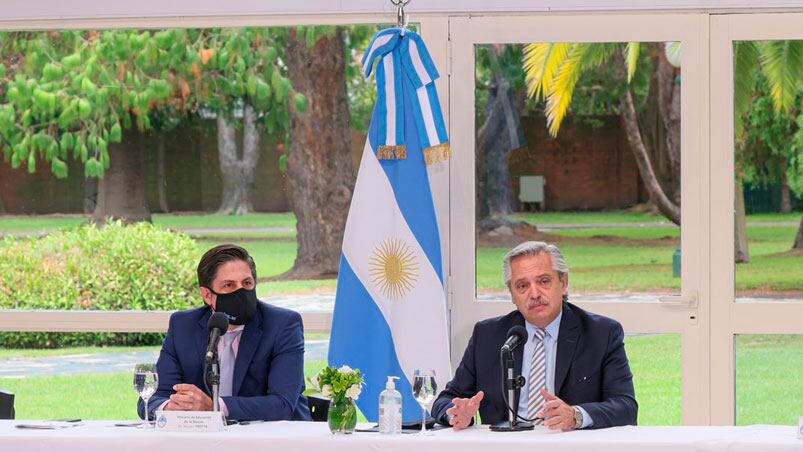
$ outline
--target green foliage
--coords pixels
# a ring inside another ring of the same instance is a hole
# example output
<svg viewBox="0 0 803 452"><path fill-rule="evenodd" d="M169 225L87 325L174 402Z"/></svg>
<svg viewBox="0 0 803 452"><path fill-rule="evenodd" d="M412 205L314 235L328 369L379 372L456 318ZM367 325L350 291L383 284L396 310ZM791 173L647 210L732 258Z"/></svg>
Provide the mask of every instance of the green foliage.
<svg viewBox="0 0 803 452"><path fill-rule="evenodd" d="M653 44L645 44L641 46L628 44L625 48L630 49L627 55L629 67L633 71L629 85L625 85L617 77L614 65L610 64L593 65L580 73L573 92L567 114L572 116L574 120L592 127L598 127L604 124L597 117L608 115L617 115L619 111L619 99L624 89L629 86L636 96L638 106L643 108L643 100L649 90L652 60ZM502 73L514 90L519 92L528 89L525 77L527 66L522 70L522 62L525 58L524 45L510 44L497 47L498 59ZM489 56L490 45L481 45L476 47L476 102L477 124L483 123L492 75ZM546 102L540 92L537 96L531 95L526 99L523 113L536 112L543 115L546 110ZM543 46L544 51L559 53L562 48L568 51L570 44L554 44L548 48ZM551 69L541 67L552 77L557 76L558 66ZM644 51L643 46L648 46L650 52ZM541 84L530 88L541 89ZM554 64L560 60L549 59ZM602 52L597 57L608 55Z"/></svg>
<svg viewBox="0 0 803 452"><path fill-rule="evenodd" d="M188 115L204 110L232 118L246 104L251 105L269 132L288 130L290 101L297 110L306 108L305 99L294 94L280 52L286 29L243 28L239 29L198 29L67 31L59 33L0 32L0 61L16 63L0 69L0 147L14 168L26 164L30 172L35 172L38 159L45 159L58 177L67 177L66 159L72 158L83 161L85 176L101 177L109 164L108 145L122 141L122 128L169 130Z"/></svg>
<svg viewBox="0 0 803 452"><path fill-rule="evenodd" d="M326 366L311 380L313 387L320 390L322 395L336 399L346 397L354 399L358 398L360 389L363 383L363 378L359 369L352 369L346 365L337 368Z"/></svg>
<svg viewBox="0 0 803 452"><path fill-rule="evenodd" d="M779 109L765 77L759 75L756 80L755 95L745 120L741 145L737 147L737 160L741 178L746 182L761 186L779 182L785 177L791 189L799 196L803 194L803 114L799 107L801 100L799 93L793 102L794 108L790 110Z"/></svg>
<svg viewBox="0 0 803 452"><path fill-rule="evenodd" d="M188 236L144 223L126 226L118 222L112 222L101 229L88 225L53 232L42 238L17 238L7 237L0 242L0 309L107 310L167 310L186 309L196 304L194 269L197 253L196 245ZM0 345L7 347L56 347L70 345L138 345L159 343L159 334L31 333L0 333Z"/></svg>
<svg viewBox="0 0 803 452"><path fill-rule="evenodd" d="M344 35L344 44L346 67L347 95L349 100L351 129L366 135L377 97L374 78L366 79L362 73L361 60L364 53L369 45L374 34L383 27L359 25L346 27Z"/></svg>
<svg viewBox="0 0 803 452"><path fill-rule="evenodd" d="M556 136L563 120L569 113L582 111L600 114L600 107L604 108L605 113L618 112L618 101L625 89L632 89L637 100L646 96L652 71L652 57L656 51L663 51L663 46L647 43L535 43L524 46L522 61L531 102L542 103L551 135ZM622 54L626 79L621 74L615 57L618 52ZM578 103L574 97L584 92L583 86L589 95Z"/></svg>

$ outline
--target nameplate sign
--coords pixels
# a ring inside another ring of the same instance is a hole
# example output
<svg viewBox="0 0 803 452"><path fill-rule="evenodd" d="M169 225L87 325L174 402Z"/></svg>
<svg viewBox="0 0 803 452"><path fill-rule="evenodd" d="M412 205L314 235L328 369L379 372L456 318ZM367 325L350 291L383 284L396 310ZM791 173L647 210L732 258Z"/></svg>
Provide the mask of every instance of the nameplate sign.
<svg viewBox="0 0 803 452"><path fill-rule="evenodd" d="M155 420L156 430L178 432L218 432L224 429L223 417L221 412L201 411L155 411Z"/></svg>

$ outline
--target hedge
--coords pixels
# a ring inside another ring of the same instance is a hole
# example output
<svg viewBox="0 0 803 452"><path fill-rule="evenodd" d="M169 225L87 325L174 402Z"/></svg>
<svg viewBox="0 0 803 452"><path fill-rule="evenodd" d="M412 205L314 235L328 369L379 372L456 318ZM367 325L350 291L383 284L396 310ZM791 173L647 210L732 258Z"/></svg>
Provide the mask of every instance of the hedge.
<svg viewBox="0 0 803 452"><path fill-rule="evenodd" d="M36 310L178 310L198 305L195 271L198 255L197 245L189 236L145 223L125 225L118 221L99 227L91 224L55 231L44 237L24 238L7 237L0 241L0 309ZM89 345L158 345L164 335L156 333L20 333L0 332L0 346L35 348Z"/></svg>

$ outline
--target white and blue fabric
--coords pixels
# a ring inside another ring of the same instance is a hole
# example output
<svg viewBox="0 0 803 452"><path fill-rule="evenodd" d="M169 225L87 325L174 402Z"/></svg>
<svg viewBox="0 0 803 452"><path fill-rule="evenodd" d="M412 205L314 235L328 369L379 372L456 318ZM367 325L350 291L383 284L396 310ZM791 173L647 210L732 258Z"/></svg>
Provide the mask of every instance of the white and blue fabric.
<svg viewBox="0 0 803 452"><path fill-rule="evenodd" d="M446 300L442 267L441 243L427 166L436 162L424 156L435 149L448 152L448 140L434 82L438 73L421 38L414 32L388 28L377 33L363 59L365 77L371 74L375 59L378 97L361 161L344 235L330 343L329 364L338 367L345 364L361 370L366 382L357 404L369 421L378 421L378 396L384 388L387 376L400 376L397 388L403 395L403 421L419 420L422 412L413 397L411 381L415 369L433 369L441 389L451 376L449 353Z"/></svg>

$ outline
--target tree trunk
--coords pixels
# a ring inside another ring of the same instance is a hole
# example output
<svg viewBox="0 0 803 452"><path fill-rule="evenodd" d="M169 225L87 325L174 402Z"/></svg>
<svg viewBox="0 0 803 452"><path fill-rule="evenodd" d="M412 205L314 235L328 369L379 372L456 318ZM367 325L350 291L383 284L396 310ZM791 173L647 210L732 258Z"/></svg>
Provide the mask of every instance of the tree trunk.
<svg viewBox="0 0 803 452"><path fill-rule="evenodd" d="M736 263L748 263L750 259L749 256L749 248L746 227L746 217L744 195L743 187L737 180L735 183L735 208L734 237L735 241L734 246Z"/></svg>
<svg viewBox="0 0 803 452"><path fill-rule="evenodd" d="M681 221L680 208L666 194L656 177L648 151L642 139L632 94L629 88L625 88L620 100L620 113L628 142L635 158L641 179L650 196L650 200L666 218L679 226ZM615 69L617 77L623 82L625 81L626 65L622 53L616 53Z"/></svg>
<svg viewBox="0 0 803 452"><path fill-rule="evenodd" d="M652 201L663 215L675 224L680 225L680 208L668 198L656 178L651 162L641 138L632 95L629 89L625 89L624 93L620 99L620 108L627 139L636 161L640 176L649 194Z"/></svg>
<svg viewBox="0 0 803 452"><path fill-rule="evenodd" d="M92 215L97 207L99 179L95 177L86 177L84 184L84 201L83 210L85 214Z"/></svg>
<svg viewBox="0 0 803 452"><path fill-rule="evenodd" d="M97 203L92 219L96 224L104 224L110 218L123 220L126 224L141 221L151 221L151 215L147 201L145 183L144 148L145 142L143 134L134 128L124 131L122 143L109 145L110 161L110 166L99 181Z"/></svg>
<svg viewBox="0 0 803 452"><path fill-rule="evenodd" d="M793 245L793 249L796 250L803 250L803 216L802 216L798 231Z"/></svg>
<svg viewBox="0 0 803 452"><path fill-rule="evenodd" d="M5 206L4 203L2 196L2 193L0 193L0 215L4 215L6 212ZM1 186L0 189L2 188Z"/></svg>
<svg viewBox="0 0 803 452"><path fill-rule="evenodd" d="M510 84L503 74L499 64L496 46L489 46L490 67L493 75L486 111L486 119L478 132L477 143L478 160L483 162L478 167L478 179L483 186L478 192L480 197L478 205L481 218L503 217L513 213L510 171L508 164L508 158L511 151L525 145L524 135L520 122L520 116Z"/></svg>
<svg viewBox="0 0 803 452"><path fill-rule="evenodd" d="M157 143L156 144L157 157L156 180L157 185L158 201L160 212L165 213L169 212L167 200L166 189L165 153L165 139L163 133L157 133L156 136Z"/></svg>
<svg viewBox="0 0 803 452"><path fill-rule="evenodd" d="M643 142L657 179L662 189L676 205L680 204L680 84L674 82L678 71L667 61L663 44L656 43L648 45L653 62L653 71L644 107L638 114L639 128Z"/></svg>
<svg viewBox="0 0 803 452"><path fill-rule="evenodd" d="M291 110L291 144L287 164L292 208L296 218L298 250L293 268L283 276L287 278L312 278L331 277L338 272L344 230L355 180L351 157L351 140L345 72L343 30L339 27L334 35L320 38L313 47L307 47L303 39L299 40L295 29L291 30L287 48L287 65L293 88L308 97L309 107L303 115Z"/></svg>
<svg viewBox="0 0 803 452"><path fill-rule="evenodd" d="M223 188L223 197L221 205L217 212L218 215L226 215L230 214L243 215L254 211L250 196L250 190L255 180L255 171L259 158L260 151L259 146L260 136L256 126L256 118L252 107L246 103L243 114L243 149L242 158L238 157L237 146L235 135L235 126L231 124L221 115L217 116L219 162L222 176Z"/></svg>
<svg viewBox="0 0 803 452"><path fill-rule="evenodd" d="M667 192L675 204L680 205L680 188L681 182L680 177L681 155L681 114L680 109L681 87L680 83L676 83L676 78L679 74L679 69L674 68L666 58L665 44L658 45L657 60L658 102L660 116L665 130L666 144L666 157L669 171L666 178Z"/></svg>
<svg viewBox="0 0 803 452"><path fill-rule="evenodd" d="M787 214L792 212L792 206L790 188L788 184L787 176L786 171L786 165L784 164L781 169L781 173L780 188L781 190L780 207L779 209L781 213Z"/></svg>

